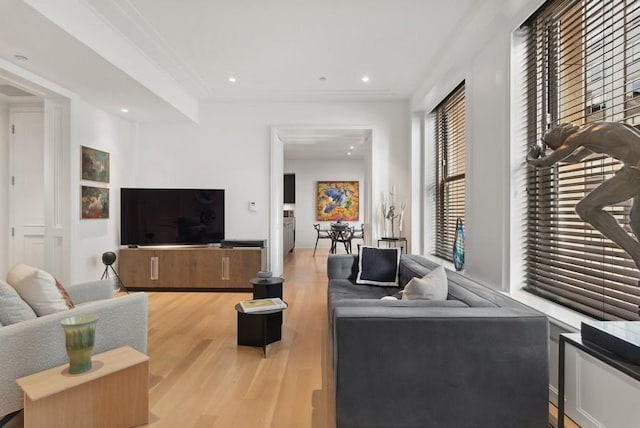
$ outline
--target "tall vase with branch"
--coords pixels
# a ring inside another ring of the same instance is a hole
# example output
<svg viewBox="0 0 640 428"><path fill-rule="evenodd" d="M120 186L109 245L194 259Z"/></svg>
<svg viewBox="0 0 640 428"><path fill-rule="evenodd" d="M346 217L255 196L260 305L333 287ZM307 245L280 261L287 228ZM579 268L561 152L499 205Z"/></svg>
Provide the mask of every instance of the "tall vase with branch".
<svg viewBox="0 0 640 428"><path fill-rule="evenodd" d="M390 225L391 233L390 237L396 237L396 230L395 225L397 219L398 221L398 229L399 233L398 236L402 236L403 227L403 223L404 211L406 207L406 201L402 202L399 208L396 206L394 200L395 186L393 186L392 190L389 194L389 200L384 200L382 205L383 213L383 217L385 220L385 224L388 219ZM385 225L385 235L387 230Z"/></svg>

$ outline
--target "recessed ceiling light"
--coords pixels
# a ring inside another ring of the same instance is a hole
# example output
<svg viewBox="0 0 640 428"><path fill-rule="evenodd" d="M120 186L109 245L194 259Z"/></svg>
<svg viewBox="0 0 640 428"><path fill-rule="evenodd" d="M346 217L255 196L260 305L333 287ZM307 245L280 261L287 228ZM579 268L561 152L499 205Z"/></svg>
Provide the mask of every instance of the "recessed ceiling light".
<svg viewBox="0 0 640 428"><path fill-rule="evenodd" d="M361 80L363 81L361 82L368 83L370 80L369 76L365 75L366 76L363 76Z"/></svg>
<svg viewBox="0 0 640 428"><path fill-rule="evenodd" d="M14 58L17 60L22 61L26 61L29 59L26 56L17 54L18 55L14 55Z"/></svg>
<svg viewBox="0 0 640 428"><path fill-rule="evenodd" d="M121 109L120 111L124 113L128 113L130 111L126 108L121 108Z"/></svg>
<svg viewBox="0 0 640 428"><path fill-rule="evenodd" d="M350 150L354 150L354 146L350 146Z"/></svg>
<svg viewBox="0 0 640 428"><path fill-rule="evenodd" d="M349 152L347 154L348 156L352 156L350 155L353 153Z"/></svg>
<svg viewBox="0 0 640 428"><path fill-rule="evenodd" d="M228 78L228 81L231 83L236 83L237 81L236 77L231 76L231 77Z"/></svg>

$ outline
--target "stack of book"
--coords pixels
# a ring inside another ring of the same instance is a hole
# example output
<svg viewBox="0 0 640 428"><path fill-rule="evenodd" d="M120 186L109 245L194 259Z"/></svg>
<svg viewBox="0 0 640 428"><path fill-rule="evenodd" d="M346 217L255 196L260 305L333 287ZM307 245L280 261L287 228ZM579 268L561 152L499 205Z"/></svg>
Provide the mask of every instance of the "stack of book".
<svg viewBox="0 0 640 428"><path fill-rule="evenodd" d="M287 307L287 304L280 299L281 298L269 298L249 300L241 301L240 305L245 313L283 309Z"/></svg>

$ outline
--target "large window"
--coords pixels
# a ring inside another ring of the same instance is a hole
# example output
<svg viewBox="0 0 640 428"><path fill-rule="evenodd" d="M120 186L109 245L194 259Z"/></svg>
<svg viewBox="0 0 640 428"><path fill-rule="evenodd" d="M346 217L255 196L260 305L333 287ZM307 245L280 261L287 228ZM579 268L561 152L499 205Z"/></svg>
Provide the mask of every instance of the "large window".
<svg viewBox="0 0 640 428"><path fill-rule="evenodd" d="M640 124L640 0L558 0L548 2L527 22L522 31L528 31L526 67L527 137L521 150L538 141L546 131L561 123L585 124L596 121L620 122L633 125ZM599 319L613 320L617 319L640 320L639 309L640 301L639 272L634 262L622 249L580 218L575 211L576 204L593 189L615 174L622 165L610 157L592 155L580 163L557 164L553 167L540 169L529 167L527 171L526 264L526 289ZM631 200L605 208L632 237L629 221Z"/></svg>
<svg viewBox="0 0 640 428"><path fill-rule="evenodd" d="M451 261L457 219L461 218L464 222L465 208L465 100L464 83L457 87L434 111L436 121L435 134L436 144L435 181L437 188L435 192L435 255Z"/></svg>

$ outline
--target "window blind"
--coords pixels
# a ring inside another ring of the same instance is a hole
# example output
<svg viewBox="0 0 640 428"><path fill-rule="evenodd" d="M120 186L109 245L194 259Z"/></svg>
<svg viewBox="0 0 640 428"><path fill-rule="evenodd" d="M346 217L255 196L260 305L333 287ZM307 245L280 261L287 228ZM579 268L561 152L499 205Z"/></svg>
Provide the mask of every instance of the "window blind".
<svg viewBox="0 0 640 428"><path fill-rule="evenodd" d="M465 209L465 95L464 81L434 109L436 120L435 132L436 148L436 166L435 170L437 187L435 194L435 255L442 258L453 261L452 253L455 236L456 220L461 217L464 223Z"/></svg>
<svg viewBox="0 0 640 428"><path fill-rule="evenodd" d="M556 0L547 2L521 29L527 34L526 77L527 133L521 150L540 140L546 131L561 123L583 124L600 121L640 124L640 0ZM592 155L579 164L558 164L550 168L527 167L526 264L526 289L557 302L602 320L640 320L639 309L640 301L639 272L634 262L621 248L579 217L575 211L576 204L591 191L616 173L623 164L609 157ZM631 200L605 208L627 232L633 236L629 223Z"/></svg>

